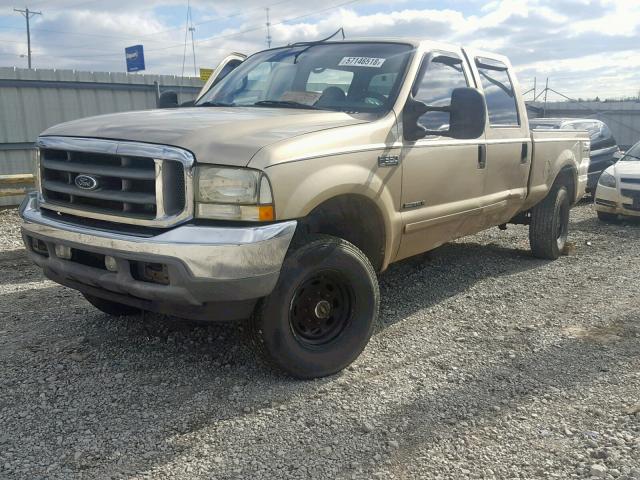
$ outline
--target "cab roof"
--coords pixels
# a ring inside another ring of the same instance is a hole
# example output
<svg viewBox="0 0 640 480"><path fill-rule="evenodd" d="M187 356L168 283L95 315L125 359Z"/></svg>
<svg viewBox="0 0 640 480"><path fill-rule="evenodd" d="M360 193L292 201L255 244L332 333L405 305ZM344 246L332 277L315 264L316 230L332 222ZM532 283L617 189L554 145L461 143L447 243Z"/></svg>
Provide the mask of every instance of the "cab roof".
<svg viewBox="0 0 640 480"><path fill-rule="evenodd" d="M425 51L436 50L450 51L455 52L463 49L468 52L472 52L472 56L486 57L501 61L510 67L511 65L507 57L493 52L483 51L469 48L459 45L427 39L423 39L412 37L354 37L356 38L332 39L322 43L330 43L334 44L347 43L384 43L407 44L411 46L415 49L420 49Z"/></svg>

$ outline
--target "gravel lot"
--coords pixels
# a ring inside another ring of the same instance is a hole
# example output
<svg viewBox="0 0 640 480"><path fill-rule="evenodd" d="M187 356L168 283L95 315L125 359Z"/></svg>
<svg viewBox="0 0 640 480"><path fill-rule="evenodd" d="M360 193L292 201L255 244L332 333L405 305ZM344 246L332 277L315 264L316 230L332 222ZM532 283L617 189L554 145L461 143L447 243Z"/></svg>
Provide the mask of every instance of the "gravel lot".
<svg viewBox="0 0 640 480"><path fill-rule="evenodd" d="M92 308L77 293L46 280L27 260L19 239L18 216L12 211L0 212L0 478L261 478L393 479L538 478L611 478L640 480L640 223L600 225L590 204L573 209L570 254L553 263L534 259L529 255L526 228L510 226L506 232L493 229L391 267L381 278L385 330L376 335L356 364L340 375L312 382L292 381L258 362L244 340L241 326L196 324L153 315L129 319L110 318Z"/></svg>

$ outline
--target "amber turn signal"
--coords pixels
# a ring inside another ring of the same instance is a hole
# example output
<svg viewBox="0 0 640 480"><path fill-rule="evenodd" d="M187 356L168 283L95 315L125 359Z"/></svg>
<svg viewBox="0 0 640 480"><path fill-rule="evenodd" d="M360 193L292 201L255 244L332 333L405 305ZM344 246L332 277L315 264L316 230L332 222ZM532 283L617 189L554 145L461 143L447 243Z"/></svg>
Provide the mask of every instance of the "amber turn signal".
<svg viewBox="0 0 640 480"><path fill-rule="evenodd" d="M274 206L270 205L265 205L267 206L260 206L258 207L259 213L259 220L262 221L271 221L275 220Z"/></svg>

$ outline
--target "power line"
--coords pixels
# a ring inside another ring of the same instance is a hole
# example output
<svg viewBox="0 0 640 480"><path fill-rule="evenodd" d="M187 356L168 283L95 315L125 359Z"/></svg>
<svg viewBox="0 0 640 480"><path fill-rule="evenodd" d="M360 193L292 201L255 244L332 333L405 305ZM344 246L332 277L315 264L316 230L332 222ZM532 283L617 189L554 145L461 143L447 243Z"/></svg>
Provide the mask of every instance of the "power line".
<svg viewBox="0 0 640 480"><path fill-rule="evenodd" d="M363 1L364 0L349 0L344 2L317 10L304 14L284 19L275 23L271 23L272 27L292 22L309 17L337 8ZM234 37L260 30L264 28L264 24L258 26L249 28L228 34L218 35L199 40L195 40L193 44L205 44L212 41L221 39ZM49 58L66 59L87 59L113 57L119 57L121 53L106 53L102 54L68 55L63 56L47 55ZM185 48L183 43L164 47L145 49L148 54L148 52L163 51L174 48L181 47ZM79 33L67 32L58 32L65 33L83 35ZM206 22L200 22L192 25L200 25ZM108 35L94 34L97 36L110 36ZM38 29L38 31L44 31L44 29ZM16 28L14 27L6 27L9 28Z"/></svg>
<svg viewBox="0 0 640 480"><path fill-rule="evenodd" d="M226 20L241 16L254 11L261 10L266 7L257 7L248 10L244 10L225 16L217 17L212 19L206 20L192 24L192 26L197 27L211 23L217 22L222 20ZM183 29L180 27L174 27L172 28L163 30L143 35L142 38L144 38L164 33ZM285 3L293 1L294 0L281 0L271 4L269 4L266 8L273 7Z"/></svg>
<svg viewBox="0 0 640 480"><path fill-rule="evenodd" d="M297 16L285 19L271 24L272 27L285 24L291 22L316 15L330 10L363 1L364 0L349 0L335 5ZM249 28L228 34L218 35L195 41L196 44L205 44L212 41L226 38L230 38L249 33L261 30L264 28L264 24ZM60 57L58 58L76 58L99 57L110 57L119 56L120 54L112 53L114 54L88 55L79 55ZM184 47L184 43L180 43L164 47L155 48L146 50L146 52L163 51L174 48Z"/></svg>
<svg viewBox="0 0 640 480"><path fill-rule="evenodd" d="M68 31L36 27L33 31L68 35L91 36L109 38L113 38L123 40L131 40L134 36L134 35L128 36L104 34L88 32L72 32ZM265 7L258 7L247 10L240 11L226 16L222 16L192 24L193 28L194 27L230 19L247 14L247 13L263 9ZM183 26L178 26L142 35L136 35L135 38L147 38L169 32L182 30ZM285 3L293 1L294 0L281 0L277 2L269 4L268 7L273 7ZM19 27L7 26L0 26L0 29L19 29ZM147 41L162 42L162 40L149 40ZM91 0L93 1L83 3L92 3L98 0Z"/></svg>
<svg viewBox="0 0 640 480"><path fill-rule="evenodd" d="M39 11L31 11L26 6L24 10L16 9L14 7L14 11L19 13L25 17L26 21L27 43L28 68L31 69L32 67L32 54L31 47L30 24L30 19L34 16L43 14Z"/></svg>

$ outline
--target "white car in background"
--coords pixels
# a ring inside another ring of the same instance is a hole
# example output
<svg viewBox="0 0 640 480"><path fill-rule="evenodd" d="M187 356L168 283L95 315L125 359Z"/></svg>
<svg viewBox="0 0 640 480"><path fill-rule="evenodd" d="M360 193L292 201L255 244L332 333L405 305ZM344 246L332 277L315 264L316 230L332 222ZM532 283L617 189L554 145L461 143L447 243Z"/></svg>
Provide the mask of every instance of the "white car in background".
<svg viewBox="0 0 640 480"><path fill-rule="evenodd" d="M628 150L618 162L605 170L599 179L595 197L595 206L599 219L603 221L616 221L620 215L640 218L640 141Z"/></svg>

